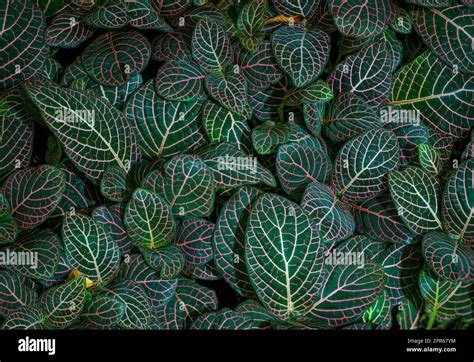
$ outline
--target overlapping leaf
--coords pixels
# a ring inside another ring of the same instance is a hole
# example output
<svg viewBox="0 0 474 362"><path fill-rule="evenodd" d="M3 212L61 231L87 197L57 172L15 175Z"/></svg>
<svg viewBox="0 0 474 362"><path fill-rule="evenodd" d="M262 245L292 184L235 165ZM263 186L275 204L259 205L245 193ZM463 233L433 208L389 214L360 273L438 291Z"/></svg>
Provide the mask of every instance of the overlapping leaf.
<svg viewBox="0 0 474 362"><path fill-rule="evenodd" d="M36 81L25 85L26 92L41 114L43 120L63 145L66 154L78 168L94 181L98 181L105 170L112 165L117 165L126 170L131 163L135 148L134 139L130 136L131 130L124 115L105 101L99 98L93 98L88 95L78 91L63 88L50 82ZM113 126L108 120L114 119Z"/></svg>
<svg viewBox="0 0 474 362"><path fill-rule="evenodd" d="M308 313L311 308L315 294L318 290L317 282L321 271L323 259L321 241L316 230L312 228L310 221L300 206L280 196L266 194L259 197L252 208L249 217L245 245L245 258L250 279L261 302L268 309L277 317L284 320Z"/></svg>
<svg viewBox="0 0 474 362"><path fill-rule="evenodd" d="M91 280L100 285L105 285L113 279L118 271L120 260L120 250L118 245L111 236L106 228L101 224L94 221L91 217L79 214L66 216L63 225L62 233L66 256L72 268L80 271Z"/></svg>
<svg viewBox="0 0 474 362"><path fill-rule="evenodd" d="M394 133L390 131L382 129L376 129L367 131L345 143L339 151L334 166L334 171L332 177L332 181L336 194L345 199L351 201L355 201L362 200L381 193L388 187L386 178L388 173L398 168L399 158L399 147Z"/></svg>
<svg viewBox="0 0 474 362"><path fill-rule="evenodd" d="M272 33L271 41L274 53L279 65L291 78L296 87L302 87L317 79L322 72L327 62L330 46L330 38L325 32L317 28L306 30L299 26L285 26L278 29Z"/></svg>

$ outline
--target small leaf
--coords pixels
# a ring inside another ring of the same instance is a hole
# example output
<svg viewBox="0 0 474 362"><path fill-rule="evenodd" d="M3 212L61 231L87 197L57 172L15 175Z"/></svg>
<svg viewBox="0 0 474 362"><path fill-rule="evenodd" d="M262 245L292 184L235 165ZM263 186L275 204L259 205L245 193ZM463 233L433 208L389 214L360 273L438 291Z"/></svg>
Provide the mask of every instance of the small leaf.
<svg viewBox="0 0 474 362"><path fill-rule="evenodd" d="M163 198L152 192L139 188L133 194L127 206L124 218L127 231L133 243L138 246L150 249L157 249L169 244L173 238L175 233L176 227L171 209Z"/></svg>

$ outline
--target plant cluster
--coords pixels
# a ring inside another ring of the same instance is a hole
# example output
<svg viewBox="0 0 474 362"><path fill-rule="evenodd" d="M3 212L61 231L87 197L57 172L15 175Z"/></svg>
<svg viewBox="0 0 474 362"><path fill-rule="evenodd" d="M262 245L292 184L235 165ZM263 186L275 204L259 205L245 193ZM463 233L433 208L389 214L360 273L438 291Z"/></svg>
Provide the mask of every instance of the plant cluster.
<svg viewBox="0 0 474 362"><path fill-rule="evenodd" d="M466 328L472 321L472 246L474 241L473 142L474 8L470 0L53 0L2 0L0 4L0 94L0 321L3 329L364 329Z"/></svg>

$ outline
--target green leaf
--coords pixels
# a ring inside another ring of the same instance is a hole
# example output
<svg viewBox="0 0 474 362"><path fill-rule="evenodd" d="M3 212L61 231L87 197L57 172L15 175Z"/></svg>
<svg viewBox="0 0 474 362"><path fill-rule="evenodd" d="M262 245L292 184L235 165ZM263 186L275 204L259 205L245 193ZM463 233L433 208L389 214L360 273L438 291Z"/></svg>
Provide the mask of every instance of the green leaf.
<svg viewBox="0 0 474 362"><path fill-rule="evenodd" d="M2 49L2 61L0 64L0 91L3 91L14 86L18 85L23 81L32 78L42 67L46 59L49 49L46 45L44 39L46 23L43 15L40 10L27 0L6 0L1 3L0 8L0 17L2 20L2 27L0 31L0 49Z"/></svg>
<svg viewBox="0 0 474 362"><path fill-rule="evenodd" d="M337 195L349 201L360 201L381 193L388 188L386 177L388 173L398 168L399 162L399 147L394 133L390 131L382 129L373 129L365 132L355 137L344 144L340 149L334 164L334 171L332 177L332 184Z"/></svg>
<svg viewBox="0 0 474 362"><path fill-rule="evenodd" d="M125 311L125 307L122 301L109 295L99 295L86 303L81 314L81 319L95 326L104 328L105 327L113 327L117 325L123 317Z"/></svg>
<svg viewBox="0 0 474 362"><path fill-rule="evenodd" d="M170 245L156 250L152 250L144 248L140 249L144 259L153 269L157 271L162 279L175 279L184 268L185 260L185 256L182 250L178 246L174 245Z"/></svg>
<svg viewBox="0 0 474 362"><path fill-rule="evenodd" d="M124 218L128 234L134 244L141 247L152 249L157 249L165 246L169 244L173 238L176 230L176 227L172 212L168 204L158 194L139 188L133 194L127 206Z"/></svg>
<svg viewBox="0 0 474 362"><path fill-rule="evenodd" d="M205 80L205 86L210 95L220 104L231 112L248 119L252 116L252 112L247 95L247 84L245 78L239 74L231 73L227 75L215 74L209 74Z"/></svg>
<svg viewBox="0 0 474 362"><path fill-rule="evenodd" d="M192 320L205 313L217 310L217 298L214 291L206 287L200 285L190 280L184 279L179 279L178 285L175 294L168 303L155 311L157 319L164 329L182 329L192 324Z"/></svg>
<svg viewBox="0 0 474 362"><path fill-rule="evenodd" d="M276 182L270 171L265 168L254 158L247 155L242 151L236 149L233 145L223 143L216 145L211 145L201 149L197 153L198 155L212 171L214 178L217 190L228 190L243 185L253 185L261 183L272 187L276 187Z"/></svg>
<svg viewBox="0 0 474 362"><path fill-rule="evenodd" d="M24 264L20 263L12 265L11 268L19 274L34 279L48 279L52 277L59 264L61 243L59 237L54 233L48 230L39 230L37 231L33 231L17 239L14 246L9 248L10 252L20 255L23 253L27 253L34 257L34 262L31 264Z"/></svg>
<svg viewBox="0 0 474 362"><path fill-rule="evenodd" d="M416 167L411 166L401 171L394 171L389 174L389 181L390 193L400 216L406 224L414 233L419 234L440 229L442 229L439 212L440 186L437 178Z"/></svg>
<svg viewBox="0 0 474 362"><path fill-rule="evenodd" d="M415 31L421 36L423 40L435 55L451 67L455 67L464 73L470 74L474 74L474 61L472 58L472 49L471 44L474 37L474 33L472 29L472 25L474 21L474 15L469 7L459 4L443 9L416 7L411 11Z"/></svg>
<svg viewBox="0 0 474 362"><path fill-rule="evenodd" d="M115 300L121 304L123 309L123 313L117 324L120 327L126 329L146 329L149 325L151 321L151 316L152 308L145 290L137 283L131 280L117 280L114 284L107 286L100 295L104 297L110 298Z"/></svg>
<svg viewBox="0 0 474 362"><path fill-rule="evenodd" d="M413 295L417 290L417 279L421 268L423 264L421 249L419 244L406 245L402 244L391 244L385 251L384 258L382 262L386 280L386 287L389 292L392 305L399 303L407 296Z"/></svg>
<svg viewBox="0 0 474 362"><path fill-rule="evenodd" d="M390 23L390 28L396 32L402 34L409 34L412 32L412 28L413 24L412 18L408 11L403 8L397 6L396 11L396 16L394 20Z"/></svg>
<svg viewBox="0 0 474 362"><path fill-rule="evenodd" d="M40 330L44 329L43 322L44 317L42 312L38 308L29 306L25 306L17 309L10 313L4 322L1 328L3 330Z"/></svg>
<svg viewBox="0 0 474 362"><path fill-rule="evenodd" d="M375 302L367 308L362 317L363 322L374 325L380 325L385 328L390 328L392 324L391 315L391 305L389 295L385 288Z"/></svg>
<svg viewBox="0 0 474 362"><path fill-rule="evenodd" d="M336 97L329 105L324 122L324 134L332 141L337 142L346 141L368 130L373 129L380 128L382 125L380 118L376 111L361 97L351 92L343 92Z"/></svg>
<svg viewBox="0 0 474 362"><path fill-rule="evenodd" d="M2 154L0 161L0 178L17 168L21 168L29 164L31 158L33 147L34 126L27 114L22 102L22 96L19 89L15 88L10 91L3 93L0 97L0 154Z"/></svg>
<svg viewBox="0 0 474 362"><path fill-rule="evenodd" d="M474 166L474 159L471 158L461 164L457 170L450 176L444 190L442 201L442 220L446 231L450 236L456 239L463 240L467 243L472 243L474 240L474 226L472 220L474 216L474 195L472 191Z"/></svg>
<svg viewBox="0 0 474 362"><path fill-rule="evenodd" d="M209 100L205 104L203 108L202 115L203 128L204 128L210 142L215 144L218 143L228 143L233 144L240 148L243 141L244 135L248 134L250 130L245 118L233 113L225 108Z"/></svg>
<svg viewBox="0 0 474 362"><path fill-rule="evenodd" d="M46 30L45 41L50 47L71 48L75 48L88 39L93 36L95 29L84 22L82 18L86 12L80 10L78 11L66 11L58 14L52 18Z"/></svg>
<svg viewBox="0 0 474 362"><path fill-rule="evenodd" d="M276 159L276 165L278 178L284 191L288 194L301 194L307 185L316 181L324 183L330 180L331 174L333 171L333 166L331 161L325 150L317 148L310 144L301 142L302 143L289 143L279 146Z"/></svg>
<svg viewBox="0 0 474 362"><path fill-rule="evenodd" d="M314 228L319 231L324 243L330 244L347 239L355 232L355 223L347 206L338 200L333 191L330 187L319 182L315 182L308 185L305 190L301 200L301 206L307 215Z"/></svg>
<svg viewBox="0 0 474 362"><path fill-rule="evenodd" d="M329 78L328 83L331 87L334 94L336 95L342 92L350 92L363 98L371 105L379 106L386 98L389 92L391 84L391 74L393 63L392 55L389 50L389 46L385 40L378 40L361 49L355 54L349 56L339 63Z"/></svg>
<svg viewBox="0 0 474 362"><path fill-rule="evenodd" d="M390 243L397 243L410 244L415 242L415 235L405 224L398 214L397 209L389 195L384 195L380 196L376 196L366 200L360 204L350 204L357 223L357 227L359 232L377 240Z"/></svg>
<svg viewBox="0 0 474 362"><path fill-rule="evenodd" d="M396 317L401 330L412 330L419 329L420 325L420 318L423 312L424 307L423 300L419 291L408 297L403 298L397 308L398 310Z"/></svg>
<svg viewBox="0 0 474 362"><path fill-rule="evenodd" d="M238 31L238 37L243 47L250 51L254 51L263 39L263 34L261 31L264 25L265 16L267 9L267 0L251 0L244 5L238 16L236 24Z"/></svg>
<svg viewBox="0 0 474 362"><path fill-rule="evenodd" d="M453 282L460 281L465 281L470 277L472 269L472 258L467 250L464 249L463 246L456 243L448 239L444 233L435 232L424 235L422 244L423 256L426 262L429 266L437 275L443 279L449 280Z"/></svg>
<svg viewBox="0 0 474 362"><path fill-rule="evenodd" d="M322 72L328 60L330 48L330 38L325 32L317 28L307 30L299 26L283 26L272 33L271 40L275 56L280 66L290 77L296 87L302 87L317 79Z"/></svg>
<svg viewBox="0 0 474 362"><path fill-rule="evenodd" d="M52 287L42 293L39 300L39 304L45 316L45 324L51 327L60 328L65 328L73 324L79 316L84 306L86 299L86 278L83 274L73 279L60 285Z"/></svg>
<svg viewBox="0 0 474 362"><path fill-rule="evenodd" d="M23 277L13 271L7 270L0 270L0 316L8 316L12 312L21 307L32 306L36 305L38 301L38 296L35 290L28 285Z"/></svg>
<svg viewBox="0 0 474 362"><path fill-rule="evenodd" d="M66 256L72 268L80 271L91 280L100 285L105 285L113 279L118 271L120 260L120 251L118 245L113 239L106 228L94 221L91 217L79 214L75 214L66 216L63 224L62 233Z"/></svg>
<svg viewBox="0 0 474 362"><path fill-rule="evenodd" d="M98 97L92 97L81 92L61 87L47 81L30 82L24 85L26 93L41 113L42 119L63 145L66 154L71 160L87 177L97 182L105 170L112 165L117 165L126 170L130 166L136 145L131 135L131 129L124 115L107 102ZM111 118L115 122L110 122Z"/></svg>
<svg viewBox="0 0 474 362"><path fill-rule="evenodd" d="M53 166L44 165L37 167L31 167L19 170L9 176L3 186L3 193L11 208L11 215L17 224L19 229L31 229L46 220L56 207L62 198L65 187L65 173Z"/></svg>
<svg viewBox="0 0 474 362"><path fill-rule="evenodd" d="M102 195L108 199L112 201L127 201L130 197L132 193L132 182L126 170L117 166L110 166L103 174L100 183L100 187Z"/></svg>
<svg viewBox="0 0 474 362"><path fill-rule="evenodd" d="M322 325L332 327L343 325L356 321L363 315L367 307L376 301L383 290L383 281L384 277L382 267L370 261L366 261L364 265L333 263L326 261L324 273L324 279L317 295L313 300L312 307L310 311L309 316ZM351 251L351 238L338 250L343 251Z"/></svg>
<svg viewBox="0 0 474 362"><path fill-rule="evenodd" d="M393 19L395 15L395 7L393 2L389 0L379 0L376 2L372 2L357 0L348 0L346 1L331 1L330 9L333 17L334 22L340 32L347 36L365 38L378 35L384 30Z"/></svg>
<svg viewBox="0 0 474 362"><path fill-rule="evenodd" d="M251 329L251 322L243 313L239 312L233 311L227 308L223 308L215 312L210 312L202 315L197 318L192 325L190 329L197 330L246 330Z"/></svg>
<svg viewBox="0 0 474 362"><path fill-rule="evenodd" d="M308 217L298 205L280 196L265 194L257 199L250 213L246 236L245 249L245 259L250 279L262 304L277 317L285 320L304 315L309 311L313 303L313 299L318 289L317 281L321 271L323 259L321 243L318 233L312 227Z"/></svg>
<svg viewBox="0 0 474 362"><path fill-rule="evenodd" d="M199 121L197 119L201 108L201 104L194 102L181 102L165 100L158 96L155 91L153 79L137 90L124 107L124 112L127 116L131 124L135 129L137 136L137 140L141 150L145 156L150 158L171 156L203 144L205 139L201 133Z"/></svg>
<svg viewBox="0 0 474 362"><path fill-rule="evenodd" d="M194 155L180 155L172 158L164 166L161 181L153 191L157 193L165 199L171 208L174 215L181 217L205 217L211 214L214 204L214 199L215 195L213 173L206 165L202 159ZM154 171L146 178L153 178L158 171Z"/></svg>
<svg viewBox="0 0 474 362"><path fill-rule="evenodd" d="M174 295L177 284L177 279L161 279L158 273L146 263L141 254L135 254L123 263L119 274L119 278L135 281L145 291L152 308L157 308L167 303L170 298Z"/></svg>
<svg viewBox="0 0 474 362"><path fill-rule="evenodd" d="M192 51L193 57L200 66L208 72L221 72L232 62L232 54L229 39L224 28L216 21L210 17L203 17L194 29L192 40Z"/></svg>
<svg viewBox="0 0 474 362"><path fill-rule="evenodd" d="M438 175L441 170L439 154L435 148L428 144L420 144L418 147L418 156L420 165L423 170L433 175Z"/></svg>
<svg viewBox="0 0 474 362"><path fill-rule="evenodd" d="M427 50L410 63L401 68L394 78L388 102L392 105L419 112L422 121L429 125L434 131L457 138L467 135L473 121L473 106L471 101L474 91L472 77L452 69Z"/></svg>
<svg viewBox="0 0 474 362"><path fill-rule="evenodd" d="M321 0L272 0L272 2L278 12L285 15L290 16L302 16L307 19L311 19L314 15Z"/></svg>
<svg viewBox="0 0 474 362"><path fill-rule="evenodd" d="M178 225L174 244L181 248L181 249L185 255L185 268L189 270L193 269L193 267L201 266L211 261L213 257L212 244L212 240L214 233L215 225L207 220L196 218L190 218L182 220Z"/></svg>
<svg viewBox="0 0 474 362"><path fill-rule="evenodd" d="M313 104L321 102L327 102L333 99L333 94L330 88L327 83L321 80L316 81L304 87L300 88L290 91L285 100L285 104L296 106L300 104Z"/></svg>
<svg viewBox="0 0 474 362"><path fill-rule="evenodd" d="M213 240L213 247L215 264L218 270L235 291L241 295L254 299L256 295L249 278L247 268L245 261L245 243L246 231L248 223L248 217L251 211L253 203L260 194L260 190L250 187L241 187L235 193L224 205L217 220Z"/></svg>
<svg viewBox="0 0 474 362"><path fill-rule="evenodd" d="M156 76L155 89L160 96L166 99L174 101L183 101L188 102L201 100L206 98L204 91L203 80L205 76L204 72L195 64L189 61L172 61L164 64L159 70Z"/></svg>
<svg viewBox="0 0 474 362"><path fill-rule="evenodd" d="M279 145L286 143L290 135L290 130L288 124L284 123L280 123L274 124L269 122L264 124L256 126L252 130L251 135L252 143L253 147L258 154L264 155L274 153L277 149Z"/></svg>
<svg viewBox="0 0 474 362"><path fill-rule="evenodd" d="M88 46L81 55L81 61L88 75L100 84L108 86L116 86L126 83L131 75L142 71L148 63L151 53L151 45L145 36L138 32L134 31L119 31L115 32L109 32L98 36L93 43ZM106 68L104 64L108 64Z"/></svg>
<svg viewBox="0 0 474 362"><path fill-rule="evenodd" d="M235 311L243 313L250 321L254 329L266 330L271 329L271 323L274 318L274 316L263 307L258 301L251 299L247 299L247 300L238 305Z"/></svg>
<svg viewBox="0 0 474 362"><path fill-rule="evenodd" d="M439 322L444 321L448 321L460 317L468 319L472 316L472 288L470 288L470 283L465 284L460 281L456 282L441 279L431 271L424 269L419 273L419 287L425 303L425 310L430 316L427 327L427 329L431 329L435 321Z"/></svg>

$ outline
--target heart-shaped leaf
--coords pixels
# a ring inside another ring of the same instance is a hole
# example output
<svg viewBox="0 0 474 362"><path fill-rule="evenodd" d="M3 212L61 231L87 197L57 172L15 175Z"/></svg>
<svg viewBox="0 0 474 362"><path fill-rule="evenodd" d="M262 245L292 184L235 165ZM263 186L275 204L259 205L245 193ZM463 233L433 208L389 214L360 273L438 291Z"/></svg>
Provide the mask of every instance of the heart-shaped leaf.
<svg viewBox="0 0 474 362"><path fill-rule="evenodd" d="M336 97L329 105L324 123L324 134L334 142L346 141L370 129L380 128L382 124L379 116L373 108L361 97L351 92L343 92Z"/></svg>
<svg viewBox="0 0 474 362"><path fill-rule="evenodd" d="M2 191L11 208L11 214L20 229L30 229L45 221L59 203L63 194L65 187L65 181L66 177L64 172L53 166L43 165L44 166L26 168L15 172L5 181Z"/></svg>
<svg viewBox="0 0 474 362"><path fill-rule="evenodd" d="M91 280L100 285L105 285L113 279L118 271L120 260L120 251L118 246L105 228L100 224L95 222L91 217L79 214L66 216L63 225L62 233L66 256L72 268L80 271Z"/></svg>
<svg viewBox="0 0 474 362"><path fill-rule="evenodd" d="M49 230L40 230L38 231L33 231L21 237L10 250L10 252L20 255L23 253L29 254L34 257L31 264L18 264L12 265L12 269L16 271L18 274L35 279L50 279L59 265L60 253L60 248L61 242L58 236Z"/></svg>
<svg viewBox="0 0 474 362"><path fill-rule="evenodd" d="M118 32L108 32L97 37L94 42L87 47L81 55L81 61L86 71L90 77L100 84L108 86L116 86L126 83L131 75L142 71L148 63L151 53L151 46L147 38L140 33L135 31L120 31Z"/></svg>
<svg viewBox="0 0 474 362"><path fill-rule="evenodd" d="M251 133L252 143L253 147L257 153L262 155L274 153L279 145L286 143L290 135L290 129L287 123L283 123L273 124L269 122L262 125L257 126L253 128Z"/></svg>
<svg viewBox="0 0 474 362"><path fill-rule="evenodd" d="M411 166L401 171L394 171L389 174L389 181L390 193L400 216L406 224L414 233L419 234L430 231L434 231L442 228L439 212L439 207L440 191L439 180L434 176L427 173L419 168Z"/></svg>
<svg viewBox="0 0 474 362"><path fill-rule="evenodd" d="M339 151L334 166L334 171L332 177L332 182L337 195L351 201L360 201L381 193L388 187L386 178L389 172L398 168L399 162L399 147L394 133L390 131L382 129L375 129L364 132L345 143Z"/></svg>
<svg viewBox="0 0 474 362"><path fill-rule="evenodd" d="M267 10L267 0L252 0L244 5L239 14L236 24L239 40L243 47L250 51L254 51L258 46L262 40L263 34L261 31L263 27L265 18L265 14Z"/></svg>
<svg viewBox="0 0 474 362"><path fill-rule="evenodd" d="M437 275L443 279L449 280L453 282L458 281L465 281L470 277L472 268L472 258L462 246L448 239L443 233L437 232L433 232L423 236L423 255L426 262Z"/></svg>
<svg viewBox="0 0 474 362"><path fill-rule="evenodd" d="M290 77L296 87L302 87L317 79L322 72L327 62L330 48L330 38L325 32L317 28L307 30L299 26L284 26L273 32L271 38L274 53L279 65Z"/></svg>
<svg viewBox="0 0 474 362"><path fill-rule="evenodd" d="M393 2L389 0L370 1L354 0L341 1L331 1L331 12L333 16L334 22L340 32L347 36L365 38L378 35L384 30L393 19L395 15L395 7Z"/></svg>
<svg viewBox="0 0 474 362"><path fill-rule="evenodd" d="M205 76L202 70L196 65L189 61L174 61L166 63L161 67L156 76L155 89L160 96L168 100L183 101L187 102L205 99L203 80Z"/></svg>
<svg viewBox="0 0 474 362"><path fill-rule="evenodd" d="M84 306L86 299L86 277L80 274L79 276L62 284L48 289L42 293L39 300L39 304L45 315L45 322L49 327L65 328L73 324L74 322L79 316Z"/></svg>
<svg viewBox="0 0 474 362"><path fill-rule="evenodd" d="M98 181L105 170L112 165L117 165L126 170L130 167L136 146L134 140L131 136L131 130L124 115L101 98L93 98L87 94L55 85L51 82L42 81L30 82L25 85L26 93L41 113L42 119L63 145L66 154L78 168L94 181ZM115 120L111 124L110 119Z"/></svg>
<svg viewBox="0 0 474 362"><path fill-rule="evenodd" d="M82 19L82 18L86 11L71 11L69 12L63 12L55 16L51 21L46 29L45 40L48 45L52 47L70 48L74 48L94 35L94 28L86 24Z"/></svg>
<svg viewBox="0 0 474 362"><path fill-rule="evenodd" d="M380 105L388 95L391 83L391 73L393 60L386 42L382 40L372 43L358 51L356 54L349 56L338 65L328 80L334 94L336 95L342 92L350 92L359 96L366 100L371 105Z"/></svg>
<svg viewBox="0 0 474 362"><path fill-rule="evenodd" d="M247 84L245 79L242 75L233 73L227 75L215 74L211 74L206 77L205 82L206 89L213 98L224 107L230 111L247 119L251 117L252 111L247 96Z"/></svg>
<svg viewBox="0 0 474 362"><path fill-rule="evenodd" d="M233 113L225 108L211 101L207 101L203 108L202 115L203 126L211 144L212 143L228 143L233 144L240 148L241 144L243 141L244 135L248 134L250 130L245 118Z"/></svg>
<svg viewBox="0 0 474 362"><path fill-rule="evenodd" d="M257 199L249 215L245 246L245 259L250 279L261 302L268 309L277 317L284 320L303 315L309 311L313 303L313 299L318 289L317 281L321 271L323 258L321 243L317 231L313 229L308 217L298 205L280 196L265 194Z"/></svg>
<svg viewBox="0 0 474 362"><path fill-rule="evenodd" d="M334 242L345 240L353 234L355 230L355 223L349 210L344 204L339 201L330 187L319 182L315 182L308 185L305 190L301 200L301 208L305 211L314 227L319 230L324 242L330 244Z"/></svg>
<svg viewBox="0 0 474 362"><path fill-rule="evenodd" d="M352 204L351 207L357 223L357 227L360 232L367 235L372 238L385 242L392 242L409 244L414 242L415 235L404 223L398 214L397 209L389 195L383 195L370 198L359 204Z"/></svg>
<svg viewBox="0 0 474 362"><path fill-rule="evenodd" d="M203 17L195 27L192 39L192 51L193 57L202 68L209 72L221 72L232 62L232 50L230 46L230 42L225 30L220 24L210 17Z"/></svg>
<svg viewBox="0 0 474 362"><path fill-rule="evenodd" d="M172 212L165 200L157 194L141 188L138 188L133 194L127 206L124 218L128 234L134 244L138 246L150 249L157 249L169 244L173 238L176 230L176 227Z"/></svg>
<svg viewBox="0 0 474 362"><path fill-rule="evenodd" d="M144 155L151 158L171 156L180 152L184 152L191 148L202 145L204 139L197 118L201 108L201 104L193 102L181 102L165 100L158 96L154 87L154 82L151 80L136 91L124 107L124 112L128 117L136 132L138 143Z"/></svg>
<svg viewBox="0 0 474 362"><path fill-rule="evenodd" d="M165 165L163 171L162 181L154 191L162 196L169 204L174 214L180 217L204 217L209 216L212 211L215 197L213 173L206 165L203 160L194 155L181 155L171 158ZM158 171L154 171L147 177L152 179Z"/></svg>

